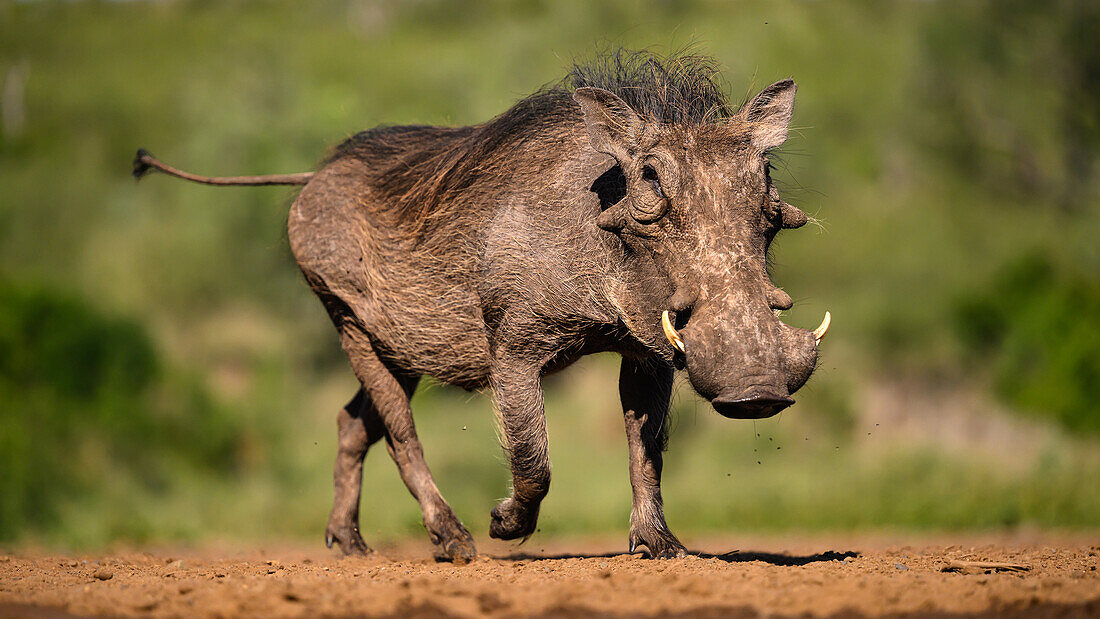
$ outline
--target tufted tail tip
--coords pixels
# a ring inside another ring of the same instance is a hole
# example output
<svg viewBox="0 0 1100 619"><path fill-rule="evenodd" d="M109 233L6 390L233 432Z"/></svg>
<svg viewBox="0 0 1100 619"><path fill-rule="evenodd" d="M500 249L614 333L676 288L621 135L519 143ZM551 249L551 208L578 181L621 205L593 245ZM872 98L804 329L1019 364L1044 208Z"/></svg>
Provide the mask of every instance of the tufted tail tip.
<svg viewBox="0 0 1100 619"><path fill-rule="evenodd" d="M133 168L132 173L135 179L139 180L149 172L153 168L147 161L153 157L148 151L143 148L139 148L133 161Z"/></svg>

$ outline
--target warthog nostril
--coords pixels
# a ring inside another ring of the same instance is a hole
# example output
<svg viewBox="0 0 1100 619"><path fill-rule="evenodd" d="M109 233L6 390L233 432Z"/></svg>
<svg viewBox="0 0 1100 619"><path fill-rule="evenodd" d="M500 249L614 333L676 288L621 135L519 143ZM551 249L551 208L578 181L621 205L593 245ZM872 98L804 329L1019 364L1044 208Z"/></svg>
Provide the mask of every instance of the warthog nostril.
<svg viewBox="0 0 1100 619"><path fill-rule="evenodd" d="M718 413L728 418L745 419L756 419L770 417L790 406L795 401L791 398L762 387L752 387L740 393L722 393L711 401L712 405Z"/></svg>

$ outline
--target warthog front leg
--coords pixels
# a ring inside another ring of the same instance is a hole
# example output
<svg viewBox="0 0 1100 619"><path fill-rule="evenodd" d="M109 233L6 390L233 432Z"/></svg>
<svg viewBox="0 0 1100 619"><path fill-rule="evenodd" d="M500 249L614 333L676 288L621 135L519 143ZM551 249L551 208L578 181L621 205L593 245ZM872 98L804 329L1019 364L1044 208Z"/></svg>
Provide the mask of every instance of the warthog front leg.
<svg viewBox="0 0 1100 619"><path fill-rule="evenodd" d="M368 337L354 326L346 325L341 330L341 342L366 393L372 402L384 427L388 451L399 469L402 480L421 506L423 521L433 543L439 547L445 557L464 563L476 556L476 549L472 537L440 494L424 458L422 448L416 433L410 406L410 399L416 384L416 379L396 374L384 365L375 353Z"/></svg>
<svg viewBox="0 0 1100 619"><path fill-rule="evenodd" d="M384 436L385 430L377 412L361 388L352 399L338 414L338 450L334 470L334 502L325 534L326 545L331 548L336 542L345 554L363 555L370 551L359 532L359 511L363 460L370 446Z"/></svg>
<svg viewBox="0 0 1100 619"><path fill-rule="evenodd" d="M673 381L673 368L658 360L640 361L624 358L621 368L619 388L624 413L629 454L630 478L633 494L629 539L630 552L634 552L639 546L646 546L653 557L662 558L683 557L686 551L684 547L669 529L664 516L660 485L663 462L662 454L667 438L667 415Z"/></svg>
<svg viewBox="0 0 1100 619"><path fill-rule="evenodd" d="M548 492L550 483L550 468L540 375L541 366L505 360L496 364L491 374L491 380L501 422L503 446L509 459L513 478L512 496L496 506L491 512L490 537L507 540L529 537L535 530L541 502Z"/></svg>

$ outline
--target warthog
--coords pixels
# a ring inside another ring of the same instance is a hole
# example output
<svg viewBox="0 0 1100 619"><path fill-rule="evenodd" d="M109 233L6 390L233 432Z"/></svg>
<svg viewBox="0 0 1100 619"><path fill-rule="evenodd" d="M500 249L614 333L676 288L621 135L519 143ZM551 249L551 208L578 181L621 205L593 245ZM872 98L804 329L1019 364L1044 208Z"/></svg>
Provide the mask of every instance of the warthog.
<svg viewBox="0 0 1100 619"><path fill-rule="evenodd" d="M289 213L289 242L305 279L327 308L361 388L339 414L334 501L324 538L350 555L369 552L358 523L363 458L371 445L382 438L422 513L424 526L443 557L463 563L476 555L474 540L436 488L415 429L409 400L423 374L466 389L490 388L495 398L503 444L512 472L512 495L491 510L490 536L506 540L530 537L552 480L540 379L591 353L611 350L622 355L619 389L625 418L633 499L629 536L630 552L643 545L653 557L680 557L686 551L665 522L660 487L667 414L675 369L686 367L692 387L724 417L767 418L794 403L790 396L809 379L829 318L815 332L787 326L776 315L792 306L792 298L770 281L766 266L769 245L780 229L802 227L807 215L781 200L770 177L769 152L786 141L796 88L790 79L774 83L735 111L716 81L714 61L692 54L663 58L647 52L618 51L574 67L560 84L538 91L484 124L464 127L392 126L361 132L338 146L317 172L294 175L220 178L200 177L170 168L141 150L134 165L137 177L152 168L209 184L304 184Z"/></svg>

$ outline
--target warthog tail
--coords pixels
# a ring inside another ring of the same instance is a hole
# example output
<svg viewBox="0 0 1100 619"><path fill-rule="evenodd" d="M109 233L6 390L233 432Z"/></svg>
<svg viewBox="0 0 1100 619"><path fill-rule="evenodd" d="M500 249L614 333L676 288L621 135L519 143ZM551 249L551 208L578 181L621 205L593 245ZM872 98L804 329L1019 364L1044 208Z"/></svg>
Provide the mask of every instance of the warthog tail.
<svg viewBox="0 0 1100 619"><path fill-rule="evenodd" d="M136 179L140 179L149 172L154 169L175 177L190 181L209 185L226 186L294 185L305 185L313 176L312 172L290 174L224 177L211 177L196 175L180 170L161 162L144 149L139 149L133 161L133 175Z"/></svg>

